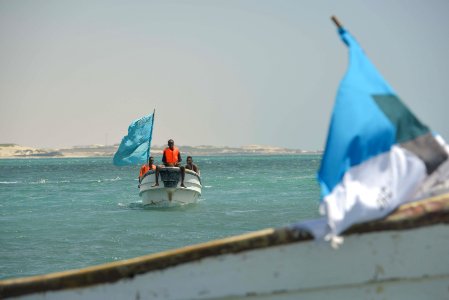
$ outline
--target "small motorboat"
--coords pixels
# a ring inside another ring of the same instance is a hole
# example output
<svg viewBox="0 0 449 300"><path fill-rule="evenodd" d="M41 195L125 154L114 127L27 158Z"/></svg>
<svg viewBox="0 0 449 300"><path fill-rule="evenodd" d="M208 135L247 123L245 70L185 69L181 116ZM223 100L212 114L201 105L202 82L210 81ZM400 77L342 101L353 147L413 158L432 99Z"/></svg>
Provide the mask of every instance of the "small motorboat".
<svg viewBox="0 0 449 300"><path fill-rule="evenodd" d="M201 194L202 189L201 178L196 172L186 169L184 182L185 188L181 186L181 170L177 167L166 167L159 170L159 186L154 187L155 181L155 171L151 170L145 174L139 186L139 194L142 199L143 205L148 205L158 207L170 207L196 203Z"/></svg>

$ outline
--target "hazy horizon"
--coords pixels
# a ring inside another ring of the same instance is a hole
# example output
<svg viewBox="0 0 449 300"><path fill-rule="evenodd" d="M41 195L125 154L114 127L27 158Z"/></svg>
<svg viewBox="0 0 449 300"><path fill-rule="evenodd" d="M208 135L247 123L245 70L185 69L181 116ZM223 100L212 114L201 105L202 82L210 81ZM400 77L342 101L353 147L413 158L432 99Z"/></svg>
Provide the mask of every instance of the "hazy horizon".
<svg viewBox="0 0 449 300"><path fill-rule="evenodd" d="M324 149L307 149L295 148L283 147L275 145L250 144L237 146L219 145L209 145L205 144L199 145L190 145L186 144L178 145L175 146L182 148L183 147L187 147L198 148L203 147L226 148L248 148L254 146L260 147L275 148L287 149L294 150L317 151L321 151ZM96 144L74 145L62 147L36 147L34 148L43 149L53 150L64 149L76 148L89 147L119 147L119 143L113 144ZM7 145L13 145L23 147L34 147L29 145L25 145L14 143L6 143L0 142L0 147ZM151 148L162 148L167 147L167 144L156 144L152 143Z"/></svg>
<svg viewBox="0 0 449 300"><path fill-rule="evenodd" d="M307 150L323 149L337 88L346 71L349 56L329 17L335 14L361 44L368 56L403 101L421 121L449 140L447 85L449 77L449 17L449 1L440 0L422 1L366 1L346 0L342 1L246 0L120 1L116 0L66 1L49 0L29 1L0 0L0 133L0 142L40 148L62 148L83 145L120 143L132 121L156 110L153 145L163 145L172 137L178 145L205 145L236 147L255 144Z"/></svg>

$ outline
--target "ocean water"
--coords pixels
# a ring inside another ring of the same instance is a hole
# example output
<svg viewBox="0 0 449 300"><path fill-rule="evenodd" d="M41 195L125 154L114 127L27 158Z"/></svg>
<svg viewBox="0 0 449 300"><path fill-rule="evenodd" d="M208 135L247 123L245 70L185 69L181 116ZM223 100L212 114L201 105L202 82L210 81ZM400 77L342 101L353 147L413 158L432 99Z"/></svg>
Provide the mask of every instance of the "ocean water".
<svg viewBox="0 0 449 300"><path fill-rule="evenodd" d="M319 193L316 176L321 157L317 155L288 155L282 156L244 156L194 157L201 170L203 193L199 203L177 208L149 209L143 206L138 195L137 178L139 166L117 168L111 164L111 158L0 159L0 279L34 275L79 268L148 254L271 227L282 227L304 219L317 217Z"/></svg>

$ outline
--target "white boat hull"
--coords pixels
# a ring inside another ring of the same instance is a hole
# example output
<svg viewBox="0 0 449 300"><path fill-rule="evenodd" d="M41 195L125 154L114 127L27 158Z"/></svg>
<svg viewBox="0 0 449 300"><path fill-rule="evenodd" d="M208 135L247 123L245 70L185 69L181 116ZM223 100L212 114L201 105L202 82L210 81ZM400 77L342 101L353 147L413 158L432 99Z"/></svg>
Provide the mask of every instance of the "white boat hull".
<svg viewBox="0 0 449 300"><path fill-rule="evenodd" d="M84 269L27 278L0 281L0 297L19 296L23 299L242 299L447 299L449 281L449 194L441 198L408 205L383 221L364 224L350 230L345 236L345 243L337 250L330 247L328 243L314 242L307 233L293 228L270 229L174 250Z"/></svg>
<svg viewBox="0 0 449 300"><path fill-rule="evenodd" d="M155 172L151 171L144 177L139 187L139 194L141 197L143 205L159 207L169 207L196 203L201 195L202 187L200 177L194 172L186 169L184 182L185 188L181 187L181 180L173 187L166 187L164 181L160 178L158 187L154 187L155 181ZM166 168L168 169L177 170L179 168Z"/></svg>

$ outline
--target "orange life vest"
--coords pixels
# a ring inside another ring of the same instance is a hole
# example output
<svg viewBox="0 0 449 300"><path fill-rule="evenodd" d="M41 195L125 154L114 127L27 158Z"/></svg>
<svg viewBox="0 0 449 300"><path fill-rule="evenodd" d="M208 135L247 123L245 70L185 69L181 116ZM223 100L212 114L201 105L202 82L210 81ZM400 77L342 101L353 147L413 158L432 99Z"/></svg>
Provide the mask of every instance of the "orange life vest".
<svg viewBox="0 0 449 300"><path fill-rule="evenodd" d="M149 164L145 164L141 167L139 177L143 177L150 169L151 168L147 165ZM156 168L156 167L153 163L151 170L155 170Z"/></svg>
<svg viewBox="0 0 449 300"><path fill-rule="evenodd" d="M174 149L172 151L168 146L166 149L165 147L163 154L165 157L166 163L173 164L175 164L179 162L178 160L179 154L179 149L176 147L172 148Z"/></svg>

